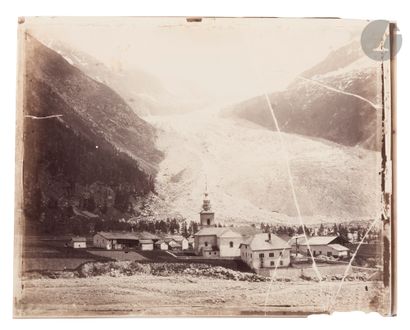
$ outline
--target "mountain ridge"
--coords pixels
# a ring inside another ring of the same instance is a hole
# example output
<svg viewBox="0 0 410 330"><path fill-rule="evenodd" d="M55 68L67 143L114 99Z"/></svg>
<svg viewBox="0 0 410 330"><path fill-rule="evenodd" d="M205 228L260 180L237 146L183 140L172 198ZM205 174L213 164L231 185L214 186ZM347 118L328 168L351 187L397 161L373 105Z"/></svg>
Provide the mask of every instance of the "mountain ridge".
<svg viewBox="0 0 410 330"><path fill-rule="evenodd" d="M151 125L138 117L116 93L106 86L92 79L70 64L60 55L45 46L28 34L25 37L25 77L23 110L24 114L24 152L23 175L24 209L26 218L40 224L43 230L70 230L70 219L76 218L73 208L83 209L97 214L108 221L133 213L131 199L141 198L155 192L154 178L158 169L158 164L162 158L162 153L155 148L156 131Z"/></svg>
<svg viewBox="0 0 410 330"><path fill-rule="evenodd" d="M343 47L334 51L321 62L300 74L301 79L297 78L285 90L267 94L278 121L280 129L285 132L299 134L311 137L321 138L347 146L357 146L376 151L381 149L381 133L378 125L381 119L381 113L370 104L352 96L337 92L338 90L356 94L375 104L382 103L378 92L380 87L379 65L364 57L359 44L355 41ZM269 129L276 130L264 96L258 96L231 106L224 110L224 116L236 116L253 122Z"/></svg>

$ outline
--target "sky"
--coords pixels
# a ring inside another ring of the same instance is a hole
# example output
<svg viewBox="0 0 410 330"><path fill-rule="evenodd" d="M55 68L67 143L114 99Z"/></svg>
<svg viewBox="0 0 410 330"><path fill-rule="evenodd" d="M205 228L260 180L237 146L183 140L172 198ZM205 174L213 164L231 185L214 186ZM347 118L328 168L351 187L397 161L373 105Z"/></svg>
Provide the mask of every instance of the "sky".
<svg viewBox="0 0 410 330"><path fill-rule="evenodd" d="M231 18L203 18L201 22L187 22L184 17L164 18L140 18L132 17L110 18L63 18L34 18L28 21L29 25L28 30L37 38L45 43L56 40L91 55L114 70L143 70L157 77L168 90L177 95L203 98L209 102L221 104L239 101L267 92L282 90L299 74L324 59L329 52L357 39L367 22L356 20L318 19Z"/></svg>

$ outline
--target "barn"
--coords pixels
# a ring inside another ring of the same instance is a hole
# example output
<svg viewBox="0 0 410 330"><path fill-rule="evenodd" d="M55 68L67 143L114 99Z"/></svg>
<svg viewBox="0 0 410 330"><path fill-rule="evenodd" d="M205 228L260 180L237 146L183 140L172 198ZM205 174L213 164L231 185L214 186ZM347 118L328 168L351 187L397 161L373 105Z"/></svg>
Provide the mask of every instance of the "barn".
<svg viewBox="0 0 410 330"><path fill-rule="evenodd" d="M154 245L155 249L162 250L168 250L168 245L165 241L161 240L157 240L159 241L156 241Z"/></svg>
<svg viewBox="0 0 410 330"><path fill-rule="evenodd" d="M139 242L138 246L140 250L145 251L152 251L154 249L154 245L153 240L149 239L140 239Z"/></svg>
<svg viewBox="0 0 410 330"><path fill-rule="evenodd" d="M308 242L313 255L315 257L322 255L329 257L342 258L349 256L349 249L343 245L347 242L340 236L315 236L309 238L308 241L304 240L298 244L298 249L301 254L308 255L309 250L307 242Z"/></svg>
<svg viewBox="0 0 410 330"><path fill-rule="evenodd" d="M73 248L86 248L87 246L87 241L85 237L74 237L70 240L69 245Z"/></svg>
<svg viewBox="0 0 410 330"><path fill-rule="evenodd" d="M107 250L121 250L127 248L137 248L139 241L139 237L135 233L131 232L99 232L93 236L93 245L96 247L103 248Z"/></svg>

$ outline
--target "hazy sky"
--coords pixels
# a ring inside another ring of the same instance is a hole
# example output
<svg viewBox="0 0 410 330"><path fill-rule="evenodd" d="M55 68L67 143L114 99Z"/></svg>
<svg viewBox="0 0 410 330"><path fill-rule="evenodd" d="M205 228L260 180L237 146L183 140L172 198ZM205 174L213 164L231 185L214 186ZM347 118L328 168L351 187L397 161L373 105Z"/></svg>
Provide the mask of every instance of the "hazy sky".
<svg viewBox="0 0 410 330"><path fill-rule="evenodd" d="M150 73L159 78L166 88L181 95L195 93L200 97L219 103L241 100L269 91L284 89L295 76L324 59L329 52L359 37L367 21L324 19L276 19L204 18L201 23L188 23L185 18L122 18L54 18L34 20L29 21L31 33L42 41L58 40L93 56L114 70L120 68L124 70L136 68Z"/></svg>

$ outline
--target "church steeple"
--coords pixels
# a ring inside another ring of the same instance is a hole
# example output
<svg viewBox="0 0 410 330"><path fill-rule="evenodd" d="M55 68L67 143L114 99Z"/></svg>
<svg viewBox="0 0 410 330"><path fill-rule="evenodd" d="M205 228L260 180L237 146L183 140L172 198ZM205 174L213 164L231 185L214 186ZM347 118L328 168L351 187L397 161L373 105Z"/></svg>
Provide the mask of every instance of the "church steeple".
<svg viewBox="0 0 410 330"><path fill-rule="evenodd" d="M202 209L200 213L200 224L201 228L208 227L213 227L215 226L214 219L214 213L211 209L211 205L210 200L208 196L207 182L206 181L205 188L204 198L203 200Z"/></svg>
<svg viewBox="0 0 410 330"><path fill-rule="evenodd" d="M211 208L210 201L208 197L208 195L206 192L205 195L203 202L202 209L205 211L209 211Z"/></svg>

